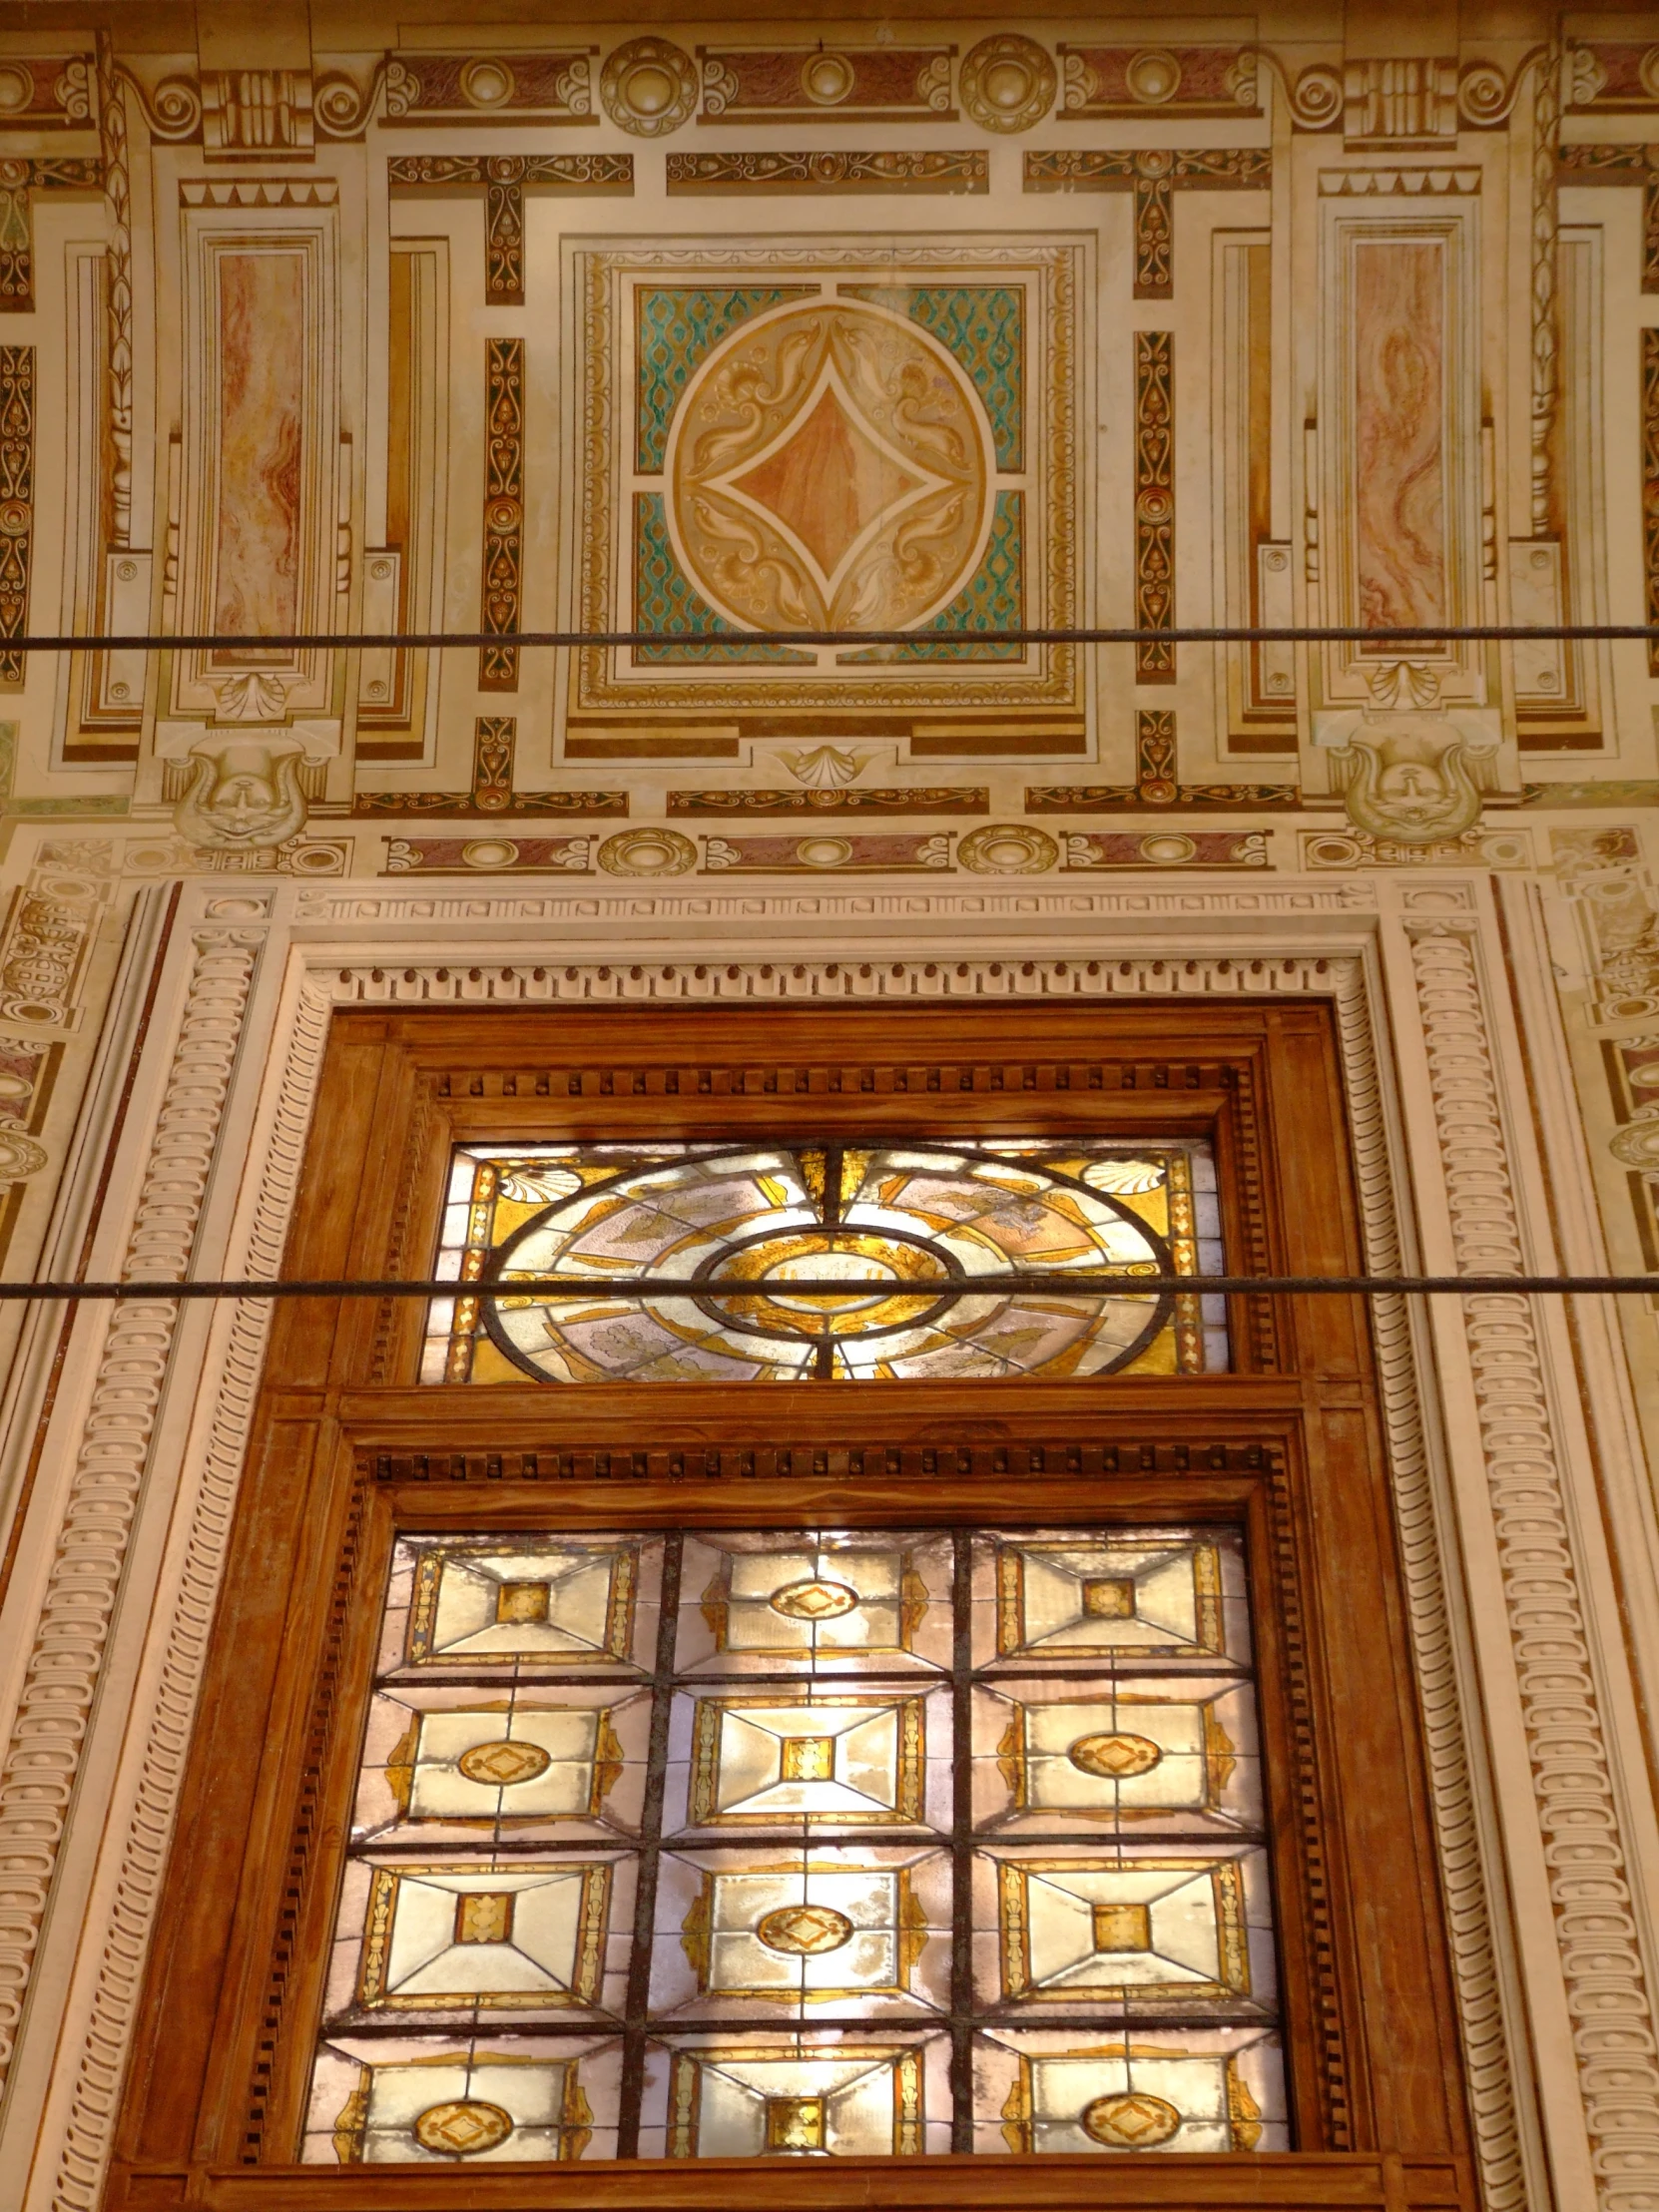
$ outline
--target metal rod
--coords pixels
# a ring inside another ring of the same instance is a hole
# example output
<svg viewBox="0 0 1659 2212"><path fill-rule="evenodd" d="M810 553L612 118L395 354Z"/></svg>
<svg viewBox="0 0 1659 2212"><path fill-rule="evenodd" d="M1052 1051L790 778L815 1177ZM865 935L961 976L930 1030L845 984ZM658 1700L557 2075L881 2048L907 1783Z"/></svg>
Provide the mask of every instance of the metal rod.
<svg viewBox="0 0 1659 2212"><path fill-rule="evenodd" d="M1549 1295L1659 1294L1659 1274L1621 1275L1520 1274L1301 1276L1067 1274L1010 1271L991 1277L905 1285L882 1278L794 1279L772 1287L791 1296L853 1297L872 1292L933 1302L1011 1293L1065 1296L1092 1290L1148 1298L1169 1294L1389 1296L1407 1294L1471 1296L1510 1293ZM680 1297L739 1299L768 1295L767 1284L671 1278L573 1284L569 1279L519 1278L489 1281L421 1280L269 1280L77 1282L0 1282L0 1302L338 1298L541 1298L575 1301Z"/></svg>
<svg viewBox="0 0 1659 2212"><path fill-rule="evenodd" d="M969 645L980 648L1034 644L1161 644L1345 642L1378 646L1442 643L1448 641L1520 642L1535 640L1659 642L1659 624L1476 625L1436 627L1284 626L1128 627L1044 627L968 633L903 630L731 632L681 638L658 631L375 632L320 632L255 636L211 634L42 634L0 639L7 651L226 651L244 654L321 650L491 647L576 649L586 647L783 646Z"/></svg>

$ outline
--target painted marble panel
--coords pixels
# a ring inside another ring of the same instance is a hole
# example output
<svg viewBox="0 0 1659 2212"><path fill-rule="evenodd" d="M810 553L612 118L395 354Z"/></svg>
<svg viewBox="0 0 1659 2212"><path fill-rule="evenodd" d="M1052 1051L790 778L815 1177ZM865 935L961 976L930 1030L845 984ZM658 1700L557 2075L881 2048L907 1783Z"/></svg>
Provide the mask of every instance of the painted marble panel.
<svg viewBox="0 0 1659 2212"><path fill-rule="evenodd" d="M306 270L303 255L291 252L227 253L219 260L219 323L220 467L212 621L219 632L278 635L298 628L301 508ZM215 666L244 666L269 656L220 651Z"/></svg>
<svg viewBox="0 0 1659 2212"><path fill-rule="evenodd" d="M1445 352L1444 247L1437 241L1382 241L1359 243L1354 251L1356 499L1356 541L1360 616L1368 627L1417 627L1447 618L1448 570L1443 473Z"/></svg>

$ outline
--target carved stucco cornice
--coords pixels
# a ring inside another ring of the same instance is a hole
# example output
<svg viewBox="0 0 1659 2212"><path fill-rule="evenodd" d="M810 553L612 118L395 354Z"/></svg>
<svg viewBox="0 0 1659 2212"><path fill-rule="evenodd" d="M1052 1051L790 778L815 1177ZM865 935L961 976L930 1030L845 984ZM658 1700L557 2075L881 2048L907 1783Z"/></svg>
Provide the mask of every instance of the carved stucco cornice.
<svg viewBox="0 0 1659 2212"><path fill-rule="evenodd" d="M502 954L488 940L503 921L523 925L531 908L595 903L529 894L302 894L294 910L318 935L271 1053L272 1102L261 1124L261 1177L238 1271L275 1273L287 1230L333 1005L728 999L803 1001L1279 995L1333 998L1339 1018L1369 1264L1396 1265L1398 1239L1367 962L1349 949L1171 957L1152 950L1101 960L1055 957L896 958L644 963L585 951L546 965ZM182 1493L190 1514L176 1604L141 1679L155 1689L123 1804L111 1907L89 1935L97 1966L71 2027L82 2046L66 2126L53 2154L52 2212L91 2212L102 2182L257 1389L269 1309L246 1305L233 1311L205 1365L200 1435L187 1451ZM1430 1781L1486 2207L1509 2212L1526 2201L1515 2109L1512 2025L1506 2026L1465 1727L1413 1351L1401 1301L1379 1313L1380 1368L1402 1544L1406 1606L1427 1732ZM176 1183L168 1257L175 1273L188 1254L262 932L235 928L199 934L186 1014L140 1207L143 1222L165 1183ZM137 1393L108 1475L115 1522L129 1526L173 1314L163 1305L135 1318ZM1198 901L1207 914L1255 922L1257 943L1277 933L1268 912L1312 918L1307 898L1216 888ZM424 941L406 960L361 957L362 923L419 923ZM1197 918L1191 892L1166 908L1164 890L1088 896L1087 906ZM1038 900L1012 892L983 899L929 898L927 907L1028 916ZM740 913L755 901L643 897L604 903L632 914L695 903ZM209 909L233 924L270 915L268 896L208 896ZM94 1609L113 1603L120 1545L105 1542ZM96 1675L98 1641L83 1638L75 1713ZM193 1100L188 1145L162 1144L184 1100ZM1328 917L1374 899L1327 898L1322 884L1314 903ZM916 911L916 899L845 901L867 915L872 905ZM1079 912L1077 898L1043 898L1054 919ZM120 1387L107 1352L98 1383ZM337 934L348 913L356 920L355 942ZM146 1245L146 1264L161 1272L161 1253ZM447 957L431 957L435 923ZM805 913L807 900L767 901Z"/></svg>
<svg viewBox="0 0 1659 2212"><path fill-rule="evenodd" d="M1603 2212L1649 2212L1659 2197L1659 2084L1649 1984L1631 1898L1631 1868L1594 1666L1562 1455L1533 1302L1522 1294L1488 1293L1463 1299L1463 1323L1504 1599L1597 2192ZM1524 1272L1527 1260L1472 923L1442 919L1405 924L1455 1260L1460 1273Z"/></svg>
<svg viewBox="0 0 1659 2212"><path fill-rule="evenodd" d="M34 1956L51 1901L116 1608L178 1328L178 1304L146 1300L117 1305L105 1336L0 1779L0 1860L7 1878L0 1918L0 2111L31 1980ZM178 1280L189 1270L263 933L205 928L195 935L187 1003L140 1184L122 1275L127 1279Z"/></svg>

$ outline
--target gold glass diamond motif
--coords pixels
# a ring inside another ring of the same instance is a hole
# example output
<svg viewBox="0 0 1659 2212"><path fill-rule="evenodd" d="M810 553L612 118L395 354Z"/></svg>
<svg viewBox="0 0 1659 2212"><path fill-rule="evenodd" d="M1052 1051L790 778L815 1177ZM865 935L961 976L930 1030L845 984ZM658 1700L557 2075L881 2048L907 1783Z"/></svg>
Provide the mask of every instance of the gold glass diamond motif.
<svg viewBox="0 0 1659 2212"><path fill-rule="evenodd" d="M750 1824L805 1821L874 1824L916 1821L921 1809L923 1722L921 1700L907 1697L844 1696L799 1703L764 1697L701 1699L696 1708L690 1818L695 1825Z"/></svg>
<svg viewBox="0 0 1659 2212"><path fill-rule="evenodd" d="M1242 1871L1238 1861L1176 1857L1002 1860L997 1867L1004 1995L1037 1999L1122 1999L1126 1994L1210 1999L1249 1993L1250 1980Z"/></svg>
<svg viewBox="0 0 1659 2212"><path fill-rule="evenodd" d="M997 1552L997 1625L999 1654L1064 1657L1214 1654L1225 1649L1218 1551L1207 1542L1166 1544L1127 1537L1120 1541L1002 1545Z"/></svg>

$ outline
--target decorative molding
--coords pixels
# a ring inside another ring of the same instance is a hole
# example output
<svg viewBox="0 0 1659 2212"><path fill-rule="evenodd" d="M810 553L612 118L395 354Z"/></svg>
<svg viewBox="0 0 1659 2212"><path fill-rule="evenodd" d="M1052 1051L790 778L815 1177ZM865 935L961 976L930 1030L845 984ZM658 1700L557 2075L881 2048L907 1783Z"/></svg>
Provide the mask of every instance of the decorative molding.
<svg viewBox="0 0 1659 2212"><path fill-rule="evenodd" d="M1134 297L1164 299L1173 297L1173 192L1178 189L1267 191L1272 183L1272 152L1266 148L1220 148L1180 151L1165 149L1122 151L1051 149L1026 152L1022 179L1025 192L1129 192L1133 193L1135 253Z"/></svg>
<svg viewBox="0 0 1659 2212"><path fill-rule="evenodd" d="M1319 172L1319 190L1321 197L1437 197L1479 194L1482 172L1476 167L1425 166L1421 167L1349 169Z"/></svg>
<svg viewBox="0 0 1659 2212"><path fill-rule="evenodd" d="M1135 332L1134 620L1138 630L1168 630L1175 625L1174 550L1175 521L1173 427L1173 332L1142 330ZM1176 652L1173 644L1154 637L1136 645L1136 682L1174 682L1176 675Z"/></svg>
<svg viewBox="0 0 1659 2212"><path fill-rule="evenodd" d="M999 134L1021 133L1043 120L1053 106L1059 81L1053 60L1040 44L1018 32L1001 32L982 39L965 54L958 71L958 93L963 111L983 129Z"/></svg>
<svg viewBox="0 0 1659 2212"><path fill-rule="evenodd" d="M511 637L519 627L524 487L523 390L525 341L520 337L486 338L486 447L480 628L498 637ZM480 648L478 684L482 691L512 691L517 689L519 657L517 646L502 644Z"/></svg>
<svg viewBox="0 0 1659 2212"><path fill-rule="evenodd" d="M98 33L99 128L110 227L106 252L106 287L108 410L111 445L110 486L112 547L123 548L131 545L132 457L134 408L132 220L128 130L124 80L117 75L110 33Z"/></svg>
<svg viewBox="0 0 1659 2212"><path fill-rule="evenodd" d="M56 57L8 54L0 58L0 129L87 129L93 122L94 56L85 53Z"/></svg>
<svg viewBox="0 0 1659 2212"><path fill-rule="evenodd" d="M97 193L103 185L103 164L99 158L24 158L0 156L0 312L32 312L34 308L32 203L34 193L48 191L90 196Z"/></svg>
<svg viewBox="0 0 1659 2212"><path fill-rule="evenodd" d="M826 46L822 40L810 47L757 50L701 46L696 50L702 73L701 123L775 122L813 118L848 122L956 121L949 93L955 46Z"/></svg>
<svg viewBox="0 0 1659 2212"><path fill-rule="evenodd" d="M1642 187L1643 197L1641 290L1646 294L1659 293L1659 145L1628 142L1602 145L1568 144L1558 149L1557 184L1564 187L1587 186Z"/></svg>
<svg viewBox="0 0 1659 2212"><path fill-rule="evenodd" d="M901 192L930 195L986 194L989 189L988 160L984 150L958 151L672 153L667 154L667 190L672 195Z"/></svg>
<svg viewBox="0 0 1659 2212"><path fill-rule="evenodd" d="M754 874L854 872L895 873L948 869L952 863L952 831L922 831L905 833L812 833L728 838L708 835L704 840L702 865L705 871Z"/></svg>
<svg viewBox="0 0 1659 2212"><path fill-rule="evenodd" d="M515 836L493 835L465 837L387 839L384 872L390 875L557 873L592 873L592 840L588 835Z"/></svg>
<svg viewBox="0 0 1659 2212"><path fill-rule="evenodd" d="M1063 119L1144 117L1149 114L1182 119L1259 113L1257 55L1252 48L1237 45L1141 46L1078 46L1059 44L1062 81L1060 114Z"/></svg>
<svg viewBox="0 0 1659 2212"><path fill-rule="evenodd" d="M1640 389L1641 458L1645 619L1651 625L1659 625L1659 326L1646 326L1641 330ZM1648 665L1650 675L1659 676L1659 637L1649 640Z"/></svg>
<svg viewBox="0 0 1659 2212"><path fill-rule="evenodd" d="M526 189L578 196L631 195L634 189L634 157L627 152L522 156L444 155L422 154L390 158L387 163L388 190L396 197L482 189L485 195L485 296L487 305L524 304L523 200Z"/></svg>
<svg viewBox="0 0 1659 2212"><path fill-rule="evenodd" d="M118 1304L109 1322L0 1784L0 1852L8 1868L9 1916L0 1934L0 2095L4 2089L39 1937L47 1915L92 1711L179 1322L179 1305L162 1300ZM243 930L198 930L187 1005L139 1189L123 1273L128 1279L181 1280L189 1269L263 934ZM240 1445L252 1405L251 1393L234 1428Z"/></svg>
<svg viewBox="0 0 1659 2212"><path fill-rule="evenodd" d="M1586 2118L1604 2208L1636 2212L1659 2188L1659 2111L1653 2065L1653 2009L1631 1902L1620 1809L1603 1727L1548 1383L1530 1299L1520 1294L1487 1293L1463 1300L1464 1321L1509 1628L1518 1669L1531 1768ZM1457 1268L1469 1274L1520 1272L1527 1266L1479 971L1464 929L1443 918L1406 925Z"/></svg>
<svg viewBox="0 0 1659 2212"><path fill-rule="evenodd" d="M389 57L384 66L385 122L391 126L454 125L537 125L584 126L598 123L593 104L592 59L599 49L585 46L544 52L408 52Z"/></svg>
<svg viewBox="0 0 1659 2212"><path fill-rule="evenodd" d="M1270 867L1267 832L1165 830L1119 833L1102 830L1070 832L1063 836L1064 866L1068 872L1118 868L1175 867Z"/></svg>
<svg viewBox="0 0 1659 2212"><path fill-rule="evenodd" d="M1573 109L1636 114L1659 107L1659 43L1593 40L1573 43L1566 51L1567 90L1565 104Z"/></svg>
<svg viewBox="0 0 1659 2212"><path fill-rule="evenodd" d="M1459 125L1457 63L1454 57L1349 59L1344 66L1344 137L1351 143L1391 143L1455 137Z"/></svg>
<svg viewBox="0 0 1659 2212"><path fill-rule="evenodd" d="M48 840L41 843L0 934L0 1018L36 1029L71 1029L79 1024L77 1003L96 928L114 888L117 849L107 840Z"/></svg>
<svg viewBox="0 0 1659 2212"><path fill-rule="evenodd" d="M1533 537L1550 537L1553 523L1552 444L1558 396L1557 265L1558 217L1557 158L1561 116L1562 52L1558 42L1539 49L1532 63L1533 89L1531 184L1532 198L1530 283L1531 299L1531 520Z"/></svg>
<svg viewBox="0 0 1659 2212"><path fill-rule="evenodd" d="M667 39L648 36L635 39L614 50L605 61L600 80L600 97L608 117L621 129L635 136L653 138L670 134L690 119L697 102L700 74L682 49Z"/></svg>
<svg viewBox="0 0 1659 2212"><path fill-rule="evenodd" d="M190 209L316 209L337 207L339 199L338 180L323 178L299 179L185 179L180 180L180 203Z"/></svg>
<svg viewBox="0 0 1659 2212"><path fill-rule="evenodd" d="M200 82L204 156L208 162L310 160L315 144L312 111L312 84L309 70L256 69L229 71L204 70Z"/></svg>
<svg viewBox="0 0 1659 2212"><path fill-rule="evenodd" d="M25 654L3 642L26 634L34 526L35 470L36 348L31 345L0 344L0 687L20 688L25 680Z"/></svg>
<svg viewBox="0 0 1659 2212"><path fill-rule="evenodd" d="M124 62L113 62L114 76L133 92L152 138L163 143L184 143L200 135L202 121L202 98L195 79L180 75L160 80L153 90L148 89Z"/></svg>
<svg viewBox="0 0 1659 2212"><path fill-rule="evenodd" d="M988 787L942 786L938 787L896 787L727 790L711 789L669 790L667 797L668 816L813 816L828 813L986 815L989 811Z"/></svg>
<svg viewBox="0 0 1659 2212"><path fill-rule="evenodd" d="M97 2202L173 1825L219 1591L273 1308L258 1299L232 1305L224 1345L165 1648L155 1674L155 1696L121 1855L121 1874L103 1946L51 2200L53 2212L92 2212ZM306 977L285 1042L280 1090L263 1151L260 1189L242 1265L250 1276L273 1276L279 1272L327 1035L331 1003L326 983ZM248 993L237 997L234 968L210 976L200 936L194 996L215 992L222 1016L239 1021ZM223 964L230 946L252 949L247 935L224 934L213 958ZM184 1034L174 1067L185 1061Z"/></svg>
<svg viewBox="0 0 1659 2212"><path fill-rule="evenodd" d="M379 791L356 794L352 810L357 816L487 816L504 814L574 818L625 817L630 809L627 792L567 790L519 793L513 790L516 720L510 717L478 717L475 722L473 781L469 792Z"/></svg>

